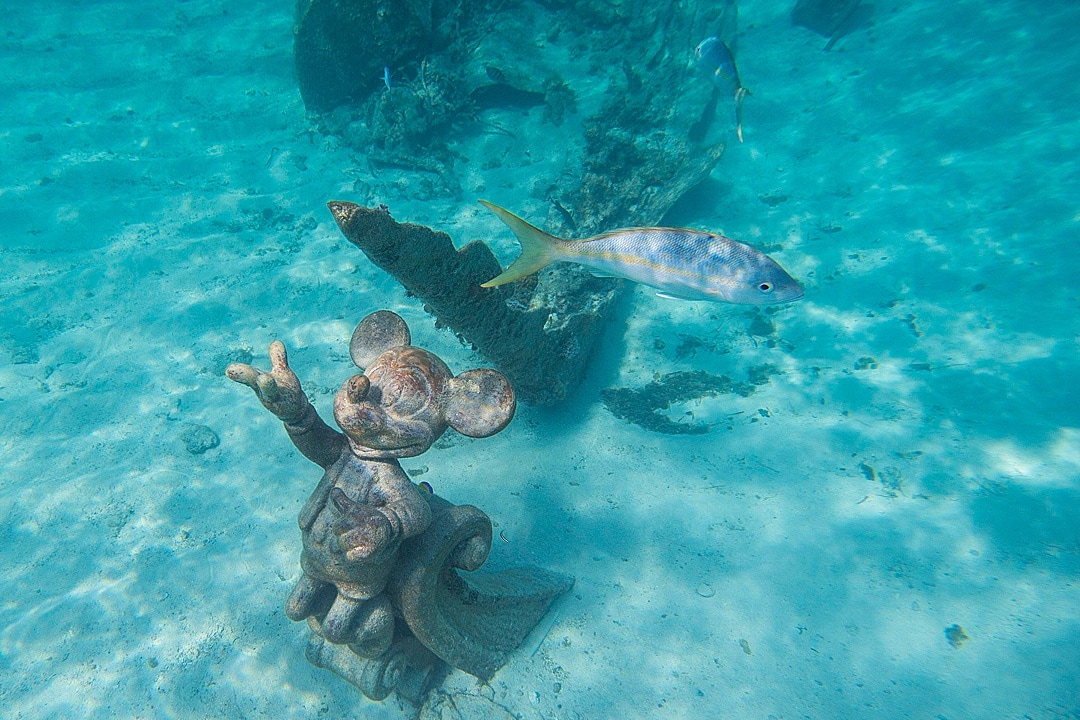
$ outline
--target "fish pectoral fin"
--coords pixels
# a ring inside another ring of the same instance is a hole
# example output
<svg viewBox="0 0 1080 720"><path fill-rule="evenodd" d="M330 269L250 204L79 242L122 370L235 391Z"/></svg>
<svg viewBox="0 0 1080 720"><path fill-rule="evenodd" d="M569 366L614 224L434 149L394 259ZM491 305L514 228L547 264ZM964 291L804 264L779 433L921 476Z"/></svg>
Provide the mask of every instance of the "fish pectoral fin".
<svg viewBox="0 0 1080 720"><path fill-rule="evenodd" d="M619 276L606 272L596 270L589 268L589 272L592 277L601 278L616 278Z"/></svg>
<svg viewBox="0 0 1080 720"><path fill-rule="evenodd" d="M521 246L521 254L507 269L493 279L481 284L482 288L491 288L512 282L532 274L560 258L555 246L559 239L535 227L507 210L484 200L478 201L489 209L509 227L518 239Z"/></svg>
<svg viewBox="0 0 1080 720"><path fill-rule="evenodd" d="M691 300L692 298L677 295L662 291L656 291L656 296L661 298L673 300Z"/></svg>

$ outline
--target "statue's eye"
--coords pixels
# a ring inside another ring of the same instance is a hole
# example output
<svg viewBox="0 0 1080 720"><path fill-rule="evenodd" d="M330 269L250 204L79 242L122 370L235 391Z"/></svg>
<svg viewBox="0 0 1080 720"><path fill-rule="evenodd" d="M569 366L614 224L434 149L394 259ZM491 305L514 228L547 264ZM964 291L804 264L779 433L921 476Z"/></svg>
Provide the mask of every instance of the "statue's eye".
<svg viewBox="0 0 1080 720"><path fill-rule="evenodd" d="M759 292L760 291L763 293L767 293L773 290L773 286L771 283L763 282L758 285Z"/></svg>

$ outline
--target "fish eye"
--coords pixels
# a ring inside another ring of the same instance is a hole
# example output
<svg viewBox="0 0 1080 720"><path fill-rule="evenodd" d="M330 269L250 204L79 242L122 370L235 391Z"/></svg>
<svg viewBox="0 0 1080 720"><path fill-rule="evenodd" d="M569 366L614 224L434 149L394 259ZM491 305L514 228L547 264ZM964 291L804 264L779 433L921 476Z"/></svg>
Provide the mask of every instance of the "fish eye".
<svg viewBox="0 0 1080 720"><path fill-rule="evenodd" d="M768 293L773 289L773 285L768 282L763 282L758 285L759 292L760 291L763 293Z"/></svg>

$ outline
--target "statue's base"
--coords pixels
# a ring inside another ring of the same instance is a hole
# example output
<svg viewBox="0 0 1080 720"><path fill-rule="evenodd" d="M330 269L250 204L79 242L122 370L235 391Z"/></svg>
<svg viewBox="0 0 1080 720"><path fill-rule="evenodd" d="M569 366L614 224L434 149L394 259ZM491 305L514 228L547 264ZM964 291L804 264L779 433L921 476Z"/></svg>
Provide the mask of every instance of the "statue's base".
<svg viewBox="0 0 1080 720"><path fill-rule="evenodd" d="M370 700L381 701L396 691L398 695L414 704L418 704L426 691L439 659L414 637L409 636L396 640L389 650L377 659L364 659L351 651L347 645L338 645L331 643L313 630L305 653L308 660L315 666L329 670L356 687Z"/></svg>
<svg viewBox="0 0 1080 720"><path fill-rule="evenodd" d="M360 657L350 645L330 643L323 635L320 616L307 618L312 635L306 654L311 663L330 670L357 687L369 700L383 700L396 690L399 696L417 705L430 686L440 662L488 681L549 611L553 602L573 586L574 578L535 567L514 568L495 572L475 572L490 553L492 531L489 516L471 505L453 505L435 494L427 497L434 515L427 531L405 542L385 588L399 623L391 648L375 658Z"/></svg>

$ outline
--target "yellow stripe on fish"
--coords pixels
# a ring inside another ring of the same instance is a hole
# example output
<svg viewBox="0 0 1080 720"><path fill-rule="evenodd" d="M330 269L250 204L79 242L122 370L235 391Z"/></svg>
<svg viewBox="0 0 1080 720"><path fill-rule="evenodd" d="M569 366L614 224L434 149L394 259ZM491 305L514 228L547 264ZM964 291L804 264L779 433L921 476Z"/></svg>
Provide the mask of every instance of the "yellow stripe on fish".
<svg viewBox="0 0 1080 720"><path fill-rule="evenodd" d="M567 240L550 235L503 208L481 199L482 203L510 228L521 244L522 254L501 274L480 286L492 288L526 277L554 262L565 261L578 263L600 274L629 279L655 288L663 295L695 300L707 300L742 304L765 305L796 301L803 296L803 288L774 260L747 245L718 234L683 228L647 227L611 231L584 240Z"/></svg>
<svg viewBox="0 0 1080 720"><path fill-rule="evenodd" d="M571 252L561 259L573 262L575 257L586 259L595 259L647 268L668 273L682 275L688 278L694 278L697 274L693 270L677 268L624 252L575 253ZM578 264L588 265L587 261L578 261ZM649 228L658 231L661 228ZM588 242L586 239L579 242Z"/></svg>

